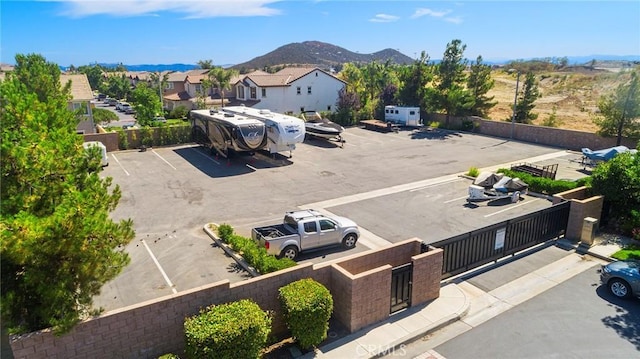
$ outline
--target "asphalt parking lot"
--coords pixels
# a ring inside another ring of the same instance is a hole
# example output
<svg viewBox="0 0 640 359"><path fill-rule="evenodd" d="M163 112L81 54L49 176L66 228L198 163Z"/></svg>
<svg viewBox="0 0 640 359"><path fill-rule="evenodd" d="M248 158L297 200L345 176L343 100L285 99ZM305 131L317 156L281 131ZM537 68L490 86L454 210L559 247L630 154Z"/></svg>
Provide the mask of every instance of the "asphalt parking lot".
<svg viewBox="0 0 640 359"><path fill-rule="evenodd" d="M380 133L355 127L345 130L345 146L321 140L310 140L300 144L293 154L241 156L229 160L213 157L200 147L191 145L150 149L144 152L134 151L111 152L110 166L105 168L104 175L112 177L122 190L121 202L112 215L115 219L133 218L137 237L126 247L133 260L119 277L104 287L95 304L109 310L227 279L232 282L243 280L247 277L201 230L206 223L229 223L242 235L249 236L251 228L281 221L285 212L299 208L314 208L351 218L359 224L363 234L355 249L347 251L337 248L304 254L299 261L318 261L330 260L413 237L431 242L550 206L547 200L529 196L514 205L508 202L472 205L466 203L467 188L471 181L458 177L471 167L486 168L508 167L509 163L551 161L559 164L561 178L580 177L579 154L546 147L469 134L441 130Z"/></svg>

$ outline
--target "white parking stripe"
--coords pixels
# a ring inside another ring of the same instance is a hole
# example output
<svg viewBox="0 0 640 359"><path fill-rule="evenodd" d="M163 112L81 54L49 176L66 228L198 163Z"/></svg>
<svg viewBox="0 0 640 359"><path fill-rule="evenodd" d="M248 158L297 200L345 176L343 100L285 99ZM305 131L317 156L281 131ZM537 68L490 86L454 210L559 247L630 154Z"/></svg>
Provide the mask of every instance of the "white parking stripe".
<svg viewBox="0 0 640 359"><path fill-rule="evenodd" d="M147 250L153 261L161 273L166 282L172 290L174 294L178 292L177 291L174 286L173 284L159 263L157 259L154 255L144 239L143 238L142 242Z"/></svg>
<svg viewBox="0 0 640 359"><path fill-rule="evenodd" d="M469 197L470 196L465 196L456 198L443 202L444 204L449 203L461 200L461 199L465 199Z"/></svg>
<svg viewBox="0 0 640 359"><path fill-rule="evenodd" d="M486 218L497 214L502 213L515 208L525 205L529 203L532 203L539 200L539 198L537 198L515 205L510 206L507 208L490 214L483 216Z"/></svg>
<svg viewBox="0 0 640 359"><path fill-rule="evenodd" d="M441 185L445 184L449 184L455 182L461 181L464 179L460 178L456 178L448 181L437 183L435 183L421 187L412 189L408 191L411 192L418 191L430 188Z"/></svg>
<svg viewBox="0 0 640 359"><path fill-rule="evenodd" d="M165 159L154 150L152 148L152 152L159 158L167 164L172 168L175 170L178 170Z"/></svg>
<svg viewBox="0 0 640 359"><path fill-rule="evenodd" d="M119 161L117 157L112 152L112 156L114 159L125 173L128 176L130 176L129 172L127 171L126 170Z"/></svg>
<svg viewBox="0 0 640 359"><path fill-rule="evenodd" d="M248 164L246 164L246 168L247 167L254 171L256 171L258 170L254 167Z"/></svg>
<svg viewBox="0 0 640 359"><path fill-rule="evenodd" d="M192 147L195 151L197 153L213 162L218 165L220 165L220 163L209 156L203 153L195 147Z"/></svg>

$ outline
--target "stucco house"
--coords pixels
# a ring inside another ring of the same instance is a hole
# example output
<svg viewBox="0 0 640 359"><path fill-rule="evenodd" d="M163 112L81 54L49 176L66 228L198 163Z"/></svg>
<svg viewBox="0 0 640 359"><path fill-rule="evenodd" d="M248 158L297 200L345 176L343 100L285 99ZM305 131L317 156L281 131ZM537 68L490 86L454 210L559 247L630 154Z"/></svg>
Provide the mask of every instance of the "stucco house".
<svg viewBox="0 0 640 359"><path fill-rule="evenodd" d="M241 76L233 85L232 93L235 97L235 102L242 103L249 106L261 109L268 109L276 112L296 114L307 110L324 111L335 111L335 106L338 100L339 91L346 85L344 81L327 72L316 67L287 67L273 74L257 71Z"/></svg>
<svg viewBox="0 0 640 359"><path fill-rule="evenodd" d="M69 110L79 110L83 117L76 129L78 134L91 134L96 132L91 102L94 98L87 76L84 74L60 74L60 82L62 86L71 80L71 94L72 98L69 104Z"/></svg>

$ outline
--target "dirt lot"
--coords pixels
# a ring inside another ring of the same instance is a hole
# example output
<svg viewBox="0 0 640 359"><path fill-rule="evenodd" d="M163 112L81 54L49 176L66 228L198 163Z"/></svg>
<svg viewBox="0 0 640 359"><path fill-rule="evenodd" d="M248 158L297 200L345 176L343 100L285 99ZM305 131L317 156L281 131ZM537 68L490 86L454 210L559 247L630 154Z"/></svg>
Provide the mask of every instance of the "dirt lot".
<svg viewBox="0 0 640 359"><path fill-rule="evenodd" d="M593 70L581 66L570 71L548 72L537 74L538 86L541 96L535 103L534 113L538 114L538 118L534 121L534 125L541 125L555 111L559 124L555 127L590 132L596 132L598 128L593 121L597 108L597 102L603 96L611 93L621 84L629 79L629 72L617 72L612 69L605 70L597 68ZM495 120L506 120L511 118L516 84L516 74L510 74L503 70L494 70L491 75L495 81L495 86L489 93L498 104L489 112L489 118ZM520 90L522 91L524 75L520 75Z"/></svg>

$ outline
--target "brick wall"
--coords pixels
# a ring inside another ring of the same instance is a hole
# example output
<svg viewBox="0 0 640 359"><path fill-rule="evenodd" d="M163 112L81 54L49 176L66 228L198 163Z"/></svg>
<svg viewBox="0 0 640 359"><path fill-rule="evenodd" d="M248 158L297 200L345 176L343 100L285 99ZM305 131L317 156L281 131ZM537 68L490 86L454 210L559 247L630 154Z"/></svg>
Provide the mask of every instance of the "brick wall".
<svg viewBox="0 0 640 359"><path fill-rule="evenodd" d="M352 331L375 323L388 317L390 308L391 266L384 258L390 258L394 261L413 261L421 271L414 271L414 279L418 284L414 291L420 293L413 305L436 298L439 292L442 257L441 252L436 250L420 255L420 240L412 239L384 249L357 254L335 262L315 265L311 263L300 264L295 267L232 284L226 280L105 313L99 317L82 322L65 335L55 336L47 330L11 337L10 342L15 358L46 358L50 359L77 358L154 358L169 352L180 354L184 347L184 318L197 314L201 308L214 304L220 304L246 298L252 299L264 310L275 311L272 334L281 336L287 334L278 299L278 288L303 278L312 278L326 286L334 296L334 317ZM357 273L352 273L345 268L353 268Z"/></svg>
<svg viewBox="0 0 640 359"><path fill-rule="evenodd" d="M442 270L444 252L441 248L429 247L429 251L412 257L413 268L412 289L411 301L412 305L416 305L421 304L439 297L440 283L442 273L437 272L438 269Z"/></svg>
<svg viewBox="0 0 640 359"><path fill-rule="evenodd" d="M103 132L101 133L87 134L83 135L84 137L84 142L93 141L98 141L102 142L105 146L108 152L115 151L119 149L119 144L118 134L115 132Z"/></svg>
<svg viewBox="0 0 640 359"><path fill-rule="evenodd" d="M472 132L495 137L510 138L513 127L513 137L515 140L557 147L572 150L579 151L583 148L588 148L595 150L612 147L616 145L616 138L602 137L593 133L548 127L523 124L516 123L512 126L511 122L488 120L473 116L469 117L455 117L451 116L449 120L450 126L454 128L460 128L465 120L473 122L474 128ZM639 139L623 138L621 144L633 150L638 145ZM446 116L442 114L429 114L427 124L431 121L435 121L445 124Z"/></svg>
<svg viewBox="0 0 640 359"><path fill-rule="evenodd" d="M570 213L565 238L574 241L580 240L584 218L591 217L600 221L604 199L604 196L598 196L586 197L588 196L586 187L579 187L575 189L559 193L553 196L553 203L556 204L563 200L568 200L571 202Z"/></svg>

